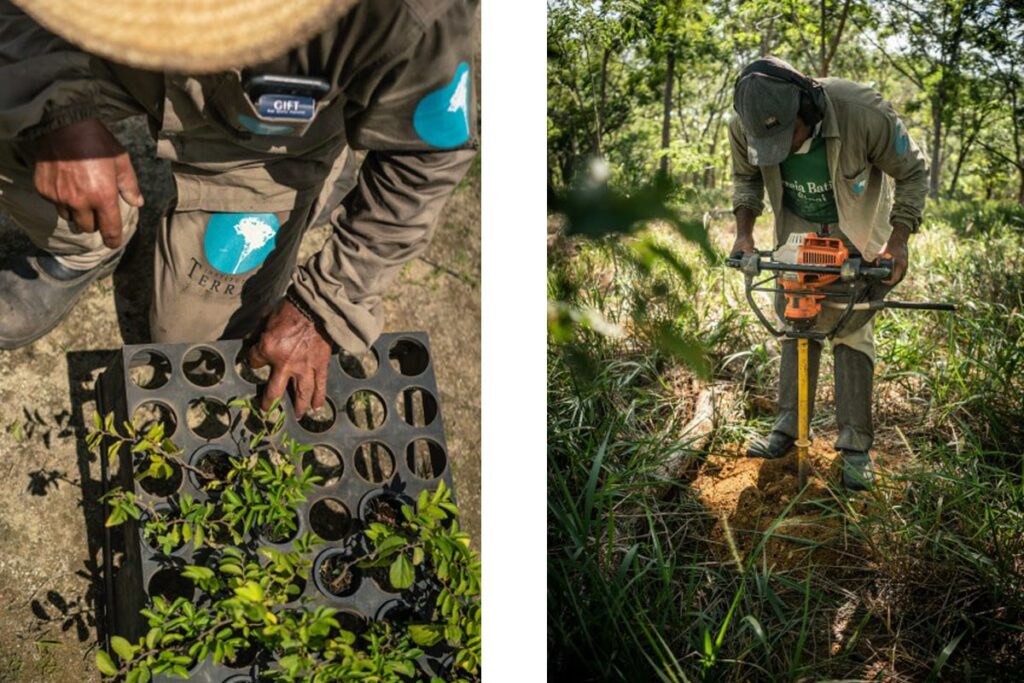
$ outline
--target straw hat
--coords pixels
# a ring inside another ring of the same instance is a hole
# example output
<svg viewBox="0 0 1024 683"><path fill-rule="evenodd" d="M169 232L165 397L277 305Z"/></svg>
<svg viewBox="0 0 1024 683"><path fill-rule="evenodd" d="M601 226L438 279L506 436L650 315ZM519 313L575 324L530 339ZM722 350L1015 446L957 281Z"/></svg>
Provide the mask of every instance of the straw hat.
<svg viewBox="0 0 1024 683"><path fill-rule="evenodd" d="M271 60L323 31L360 0L13 0L13 2L45 28L90 52L114 61L146 69L195 73L214 72Z"/></svg>

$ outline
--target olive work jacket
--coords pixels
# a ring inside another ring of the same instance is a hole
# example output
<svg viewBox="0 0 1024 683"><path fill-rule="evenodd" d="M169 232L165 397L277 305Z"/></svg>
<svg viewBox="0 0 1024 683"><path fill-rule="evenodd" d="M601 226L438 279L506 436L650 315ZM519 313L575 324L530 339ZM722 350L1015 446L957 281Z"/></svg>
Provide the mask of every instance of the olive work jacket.
<svg viewBox="0 0 1024 683"><path fill-rule="evenodd" d="M838 78L824 78L819 81L823 85L826 105L820 133L825 138L830 177L832 181L841 230L866 259L873 260L889 239L893 224L900 222L915 232L919 226L928 188L928 160L909 134L889 102L869 86ZM765 188L774 213L776 236L785 234L780 225L783 214L783 187L779 165L758 166L750 161L746 135L738 116L733 115L729 124L733 186L733 212L742 207L750 208L756 216L762 212Z"/></svg>
<svg viewBox="0 0 1024 683"><path fill-rule="evenodd" d="M0 140L24 141L91 116L108 122L144 113L157 140L157 156L170 161L177 185L177 210L268 212L294 210L297 197L313 196L344 147L367 151L356 187L331 214L332 234L321 250L296 268L292 283L299 296L322 321L327 332L341 347L359 353L381 333L380 308L385 287L398 275L402 265L426 249L440 211L477 152L477 112L474 80L478 0L364 0L318 36L267 64L210 75L172 74L135 69L90 55L46 31L6 0L0 2ZM254 74L315 76L329 81L331 91L317 102L315 120L300 137L256 133L255 107L241 85Z"/></svg>

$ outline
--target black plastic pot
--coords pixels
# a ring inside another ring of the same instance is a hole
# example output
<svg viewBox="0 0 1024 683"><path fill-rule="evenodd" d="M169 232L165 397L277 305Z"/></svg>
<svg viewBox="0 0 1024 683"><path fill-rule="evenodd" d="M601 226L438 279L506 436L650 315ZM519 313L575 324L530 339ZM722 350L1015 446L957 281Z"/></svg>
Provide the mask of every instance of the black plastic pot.
<svg viewBox="0 0 1024 683"><path fill-rule="evenodd" d="M404 594L388 593L364 575L347 595L331 594L317 573L324 559L337 554L365 552L365 544L358 542L368 502L382 495L407 503L414 501L421 490L435 488L440 480L452 487L438 397L427 335L423 333L384 334L371 348L377 362L375 371L352 370L352 357L331 359L327 393L334 411L333 420L315 424L295 419L289 398L283 402L285 413L284 432L303 443L326 446L341 458L340 475L326 486L318 486L298 508L299 534L311 528L310 511L317 502L328 498L340 502L351 517L346 533L315 548L310 558L314 563L301 595L311 607L325 605L356 614L379 615L383 605L401 603ZM153 408L173 414L177 426L172 439L183 450L182 459L194 464L211 451L248 455L249 427L237 408L230 408L230 426L223 435L205 439L186 424L189 406L205 398L227 405L232 398L261 395L262 387L254 371L236 361L244 356L241 340L197 344L125 346L99 380L97 405L102 416L112 411L119 426L138 411L153 420ZM143 540L139 523L130 519L123 525L107 529L104 547L107 634L136 639L148 629L139 612L150 601L149 587L155 576L163 591L177 589L167 574L186 564L203 562L188 543L168 557ZM169 495L150 492L134 479L132 456L123 448L116 471L107 471L106 462L102 464L104 491L118 484L144 501L159 506L171 506L183 492L200 501L220 496L219 491L206 491L194 473L188 471ZM206 660L192 670L190 680L221 683L255 677L259 664L235 670ZM418 466L409 449L425 441L440 451L427 454L435 467ZM251 549L268 542L256 528L244 545ZM271 545L285 551L293 548L293 540ZM121 549L120 564L113 569L114 547ZM415 409L430 419L409 419ZM157 675L153 681L172 680ZM423 478L424 471L437 476Z"/></svg>

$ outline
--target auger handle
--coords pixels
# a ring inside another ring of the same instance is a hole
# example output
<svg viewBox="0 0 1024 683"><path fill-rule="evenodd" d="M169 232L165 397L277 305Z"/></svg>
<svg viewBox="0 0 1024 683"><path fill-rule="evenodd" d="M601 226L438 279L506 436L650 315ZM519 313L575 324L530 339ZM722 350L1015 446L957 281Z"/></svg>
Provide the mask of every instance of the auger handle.
<svg viewBox="0 0 1024 683"><path fill-rule="evenodd" d="M957 311L956 304L946 303L912 302L888 301L884 301L884 308L895 309L926 310L943 311Z"/></svg>

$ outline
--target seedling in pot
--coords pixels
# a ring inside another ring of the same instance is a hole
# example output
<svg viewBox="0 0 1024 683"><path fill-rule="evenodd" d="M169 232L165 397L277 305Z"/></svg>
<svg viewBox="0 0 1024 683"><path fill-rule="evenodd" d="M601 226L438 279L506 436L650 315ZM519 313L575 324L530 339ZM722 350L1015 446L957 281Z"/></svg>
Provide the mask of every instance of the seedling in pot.
<svg viewBox="0 0 1024 683"><path fill-rule="evenodd" d="M274 654L268 681L376 679L383 681L430 680L478 681L480 646L479 561L468 548L468 536L459 529L451 493L443 483L434 491L423 491L412 506L388 493L368 502L363 513L369 524L360 538L341 531L347 548L320 554L339 557L341 564L320 562L316 579L333 593L355 592L363 572L376 567L385 570L391 588L402 591L402 598L426 607L415 610L416 622L372 622L353 629L350 616L331 608L311 604L307 584L320 539L308 532L298 535L287 549L255 546L253 536L266 531L299 529L298 509L320 481L311 468L298 465L311 448L280 433L280 419L269 420L244 401L240 404L265 426L253 434L251 455L229 457L230 466L211 469L185 462L176 446L153 425L143 435L129 424L118 434L111 417L98 421L88 444L113 460L122 446L145 464L146 479L160 480L175 464L196 481L222 482L220 496L201 501L181 492L161 508L117 487L104 496L111 510L106 524L115 526L131 518L142 522L143 533L171 552L179 542L209 549L201 564L168 567L163 588L154 587L150 605L142 612L149 630L134 642L115 635L110 642L112 652L99 650L95 663L106 677L121 676L128 683L148 682L155 674L186 676L201 660L235 664L246 662L254 651ZM443 644L454 652L451 668L442 680L422 672L424 649ZM427 577L432 593L416 599L415 576Z"/></svg>

